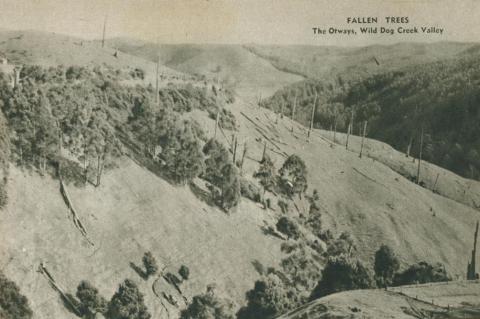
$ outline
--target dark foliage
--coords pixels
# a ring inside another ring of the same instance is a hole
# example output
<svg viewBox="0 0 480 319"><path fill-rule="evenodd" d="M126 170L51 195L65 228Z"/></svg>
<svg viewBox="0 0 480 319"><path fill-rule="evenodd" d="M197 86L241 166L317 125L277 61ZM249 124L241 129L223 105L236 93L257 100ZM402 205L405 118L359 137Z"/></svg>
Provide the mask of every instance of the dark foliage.
<svg viewBox="0 0 480 319"><path fill-rule="evenodd" d="M178 272L180 276L181 276L183 280L188 280L190 275L190 271L188 267L184 265L182 265L179 270Z"/></svg>
<svg viewBox="0 0 480 319"><path fill-rule="evenodd" d="M304 162L299 156L295 155L290 155L285 161L282 166L279 172L280 173L279 184L281 191L290 196L297 194L301 197L301 194L305 192L308 186L307 179L307 171L306 166Z"/></svg>
<svg viewBox="0 0 480 319"><path fill-rule="evenodd" d="M393 251L390 247L386 245L382 245L375 254L374 269L375 273L375 277L378 286L388 286L392 284L394 275L398 271L399 267L399 262Z"/></svg>
<svg viewBox="0 0 480 319"><path fill-rule="evenodd" d="M318 283L311 295L312 300L334 293L347 290L361 289L365 289L374 287L374 282L370 273L366 267L359 261L344 256L334 258L330 258L322 272L322 278Z"/></svg>
<svg viewBox="0 0 480 319"><path fill-rule="evenodd" d="M214 295L212 292L209 292L204 294L198 295L193 297L192 301L185 310L181 311L180 319L234 319L235 317L233 313L233 303L227 300L223 300Z"/></svg>
<svg viewBox="0 0 480 319"><path fill-rule="evenodd" d="M450 281L451 279L447 273L444 266L440 262L432 265L425 262L421 262L412 265L402 272L395 275L393 281L394 285L405 285L421 283Z"/></svg>
<svg viewBox="0 0 480 319"><path fill-rule="evenodd" d="M4 274L0 272L0 318L5 319L27 319L32 318L32 312L29 305L26 297L22 295L17 285L12 281L6 278Z"/></svg>
<svg viewBox="0 0 480 319"><path fill-rule="evenodd" d="M142 259L143 264L145 268L145 273L147 278L157 273L158 269L158 265L156 260L152 253L149 250L147 253L146 251Z"/></svg>
<svg viewBox="0 0 480 319"><path fill-rule="evenodd" d="M282 233L286 235L290 238L297 239L300 237L300 232L298 224L293 220L287 217L283 216L278 221L276 225L277 230Z"/></svg>
<svg viewBox="0 0 480 319"><path fill-rule="evenodd" d="M77 307L81 313L89 318L93 318L96 313L100 313L105 314L107 310L107 303L106 299L99 295L98 290L87 281L82 281L77 288L76 296L80 302Z"/></svg>
<svg viewBox="0 0 480 319"><path fill-rule="evenodd" d="M138 289L137 285L133 281L126 279L120 286L116 293L113 296L109 304L107 315L108 318L113 319L149 319L152 317L144 303L144 296Z"/></svg>

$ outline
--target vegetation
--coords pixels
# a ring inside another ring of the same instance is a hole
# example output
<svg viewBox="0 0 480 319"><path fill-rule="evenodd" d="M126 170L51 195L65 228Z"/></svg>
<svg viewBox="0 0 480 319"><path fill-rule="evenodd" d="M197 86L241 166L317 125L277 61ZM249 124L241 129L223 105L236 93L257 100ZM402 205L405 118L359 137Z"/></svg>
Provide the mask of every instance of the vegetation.
<svg viewBox="0 0 480 319"><path fill-rule="evenodd" d="M331 82L307 80L303 83L293 85L278 92L271 98L262 102L262 106L278 111L283 103L286 107L285 114L291 114L294 96L297 95L296 119L304 124L308 123L315 92L320 96L320 102L315 115L315 127L329 129L336 125L338 130L345 132L352 116L354 120L353 133L358 134L361 127L358 123L368 120L369 136L386 142L396 148L418 157L421 129L425 131L424 140L423 158L466 177L480 179L480 129L477 124L480 114L478 106L480 102L480 94L477 89L480 82L480 70L479 57L474 55L465 55L460 58L406 67L393 71L387 71L352 81L337 81Z"/></svg>
<svg viewBox="0 0 480 319"><path fill-rule="evenodd" d="M184 265L182 265L179 270L178 272L180 276L181 276L183 280L188 280L190 275L190 271L188 267Z"/></svg>
<svg viewBox="0 0 480 319"><path fill-rule="evenodd" d="M145 274L147 278L157 273L158 269L158 265L156 260L152 253L149 250L147 253L146 251L142 259L143 264L145 268Z"/></svg>
<svg viewBox="0 0 480 319"><path fill-rule="evenodd" d="M444 266L440 262L432 265L424 261L412 265L401 273L397 273L394 277L393 282L396 286L400 285L419 284L431 282L439 282L450 281L451 279L447 273Z"/></svg>
<svg viewBox="0 0 480 319"><path fill-rule="evenodd" d="M8 163L10 154L9 143L9 134L8 125L2 111L0 113L0 209L6 205L8 200L8 196L6 188L7 184L8 168Z"/></svg>
<svg viewBox="0 0 480 319"><path fill-rule="evenodd" d="M288 288L277 274L271 273L261 280L256 281L253 289L247 292L246 296L248 304L237 312L237 319L250 319L263 318L268 319L274 317L300 305L295 290Z"/></svg>
<svg viewBox="0 0 480 319"><path fill-rule="evenodd" d="M300 236L300 232L298 224L296 223L291 219L285 216L282 216L278 221L276 225L277 230L282 233L288 236L288 238L298 239Z"/></svg>
<svg viewBox="0 0 480 319"><path fill-rule="evenodd" d="M358 260L350 258L346 256L339 256L341 257L330 258L322 272L322 278L318 283L317 287L313 291L311 295L311 299L315 299L334 293L347 290L374 288L374 282L370 273L366 267Z"/></svg>
<svg viewBox="0 0 480 319"><path fill-rule="evenodd" d="M82 281L77 288L76 296L79 301L78 308L81 314L89 318L94 318L97 313L105 314L107 311L108 304L105 298L99 295L98 290L87 281Z"/></svg>
<svg viewBox="0 0 480 319"><path fill-rule="evenodd" d="M374 268L375 274L375 278L378 286L390 286L393 282L393 278L395 274L399 268L399 261L390 247L386 245L382 245L375 254Z"/></svg>
<svg viewBox="0 0 480 319"><path fill-rule="evenodd" d="M113 296L108 307L107 317L111 319L149 319L152 317L144 303L144 296L138 289L137 285L133 281L126 279L120 286L116 293Z"/></svg>
<svg viewBox="0 0 480 319"><path fill-rule="evenodd" d="M180 319L234 319L233 304L228 300L223 300L219 298L212 292L207 292L207 293L199 295L193 297L192 301L185 310L181 311Z"/></svg>
<svg viewBox="0 0 480 319"><path fill-rule="evenodd" d="M280 170L279 185L282 191L287 195L291 197L296 194L301 198L301 196L306 190L308 185L306 175L307 177L307 171L306 166L304 162L299 156L295 155L290 155L285 161L282 166Z"/></svg>
<svg viewBox="0 0 480 319"><path fill-rule="evenodd" d="M272 161L266 153L260 163L260 167L259 169L254 175L255 178L259 179L260 185L262 185L264 190L264 194L267 191L272 191L275 185L275 168Z"/></svg>
<svg viewBox="0 0 480 319"><path fill-rule="evenodd" d="M5 319L27 319L32 318L33 313L30 308L27 298L23 295L21 293L18 287L14 282L9 280L4 274L0 272L0 318Z"/></svg>

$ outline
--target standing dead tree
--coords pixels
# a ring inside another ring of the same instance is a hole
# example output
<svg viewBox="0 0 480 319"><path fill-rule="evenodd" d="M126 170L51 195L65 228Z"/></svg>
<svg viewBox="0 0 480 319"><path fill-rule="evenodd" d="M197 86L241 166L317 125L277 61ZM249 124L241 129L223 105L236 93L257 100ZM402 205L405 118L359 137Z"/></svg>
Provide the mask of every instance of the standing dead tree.
<svg viewBox="0 0 480 319"><path fill-rule="evenodd" d="M363 131L362 135L361 146L359 156L361 159L362 155L364 146L364 142L366 133L367 125L368 122L366 121L364 121Z"/></svg>
<svg viewBox="0 0 480 319"><path fill-rule="evenodd" d="M424 134L424 130L422 126L421 133L420 148L418 162L417 170L416 183L419 184L420 182L420 173L422 157L423 148Z"/></svg>
<svg viewBox="0 0 480 319"><path fill-rule="evenodd" d="M473 280L478 279L478 275L476 272L476 253L477 241L479 225L479 223L477 220L474 236L474 244L471 256L471 261L468 263L467 268L467 280Z"/></svg>
<svg viewBox="0 0 480 319"><path fill-rule="evenodd" d="M316 109L317 93L316 91L315 94L314 102L312 106L312 110L310 124L308 132L308 137L307 141L309 141L314 122L314 117Z"/></svg>

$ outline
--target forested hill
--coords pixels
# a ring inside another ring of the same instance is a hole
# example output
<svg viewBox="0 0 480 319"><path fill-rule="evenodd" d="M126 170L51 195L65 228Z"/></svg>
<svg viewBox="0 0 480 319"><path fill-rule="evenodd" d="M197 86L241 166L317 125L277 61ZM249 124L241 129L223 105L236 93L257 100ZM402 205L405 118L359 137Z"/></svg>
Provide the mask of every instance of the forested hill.
<svg viewBox="0 0 480 319"><path fill-rule="evenodd" d="M345 133L353 112L353 134L358 134L363 121L368 121L367 133L369 137L385 141L401 151L406 151L411 143L411 151L416 157L419 153L420 136L423 127L424 135L423 157L427 160L451 170L465 177L480 179L480 56L472 54L465 54L456 59L450 59L421 65L405 67L399 70L386 72L368 77L362 80L346 82L337 80L334 84L325 81L308 80L281 90L268 100L262 101L262 106L278 111L282 109L285 115L291 116L295 95L297 95L297 106L295 119L305 124L309 121L315 94L319 93L314 121L316 127L327 129L334 128Z"/></svg>

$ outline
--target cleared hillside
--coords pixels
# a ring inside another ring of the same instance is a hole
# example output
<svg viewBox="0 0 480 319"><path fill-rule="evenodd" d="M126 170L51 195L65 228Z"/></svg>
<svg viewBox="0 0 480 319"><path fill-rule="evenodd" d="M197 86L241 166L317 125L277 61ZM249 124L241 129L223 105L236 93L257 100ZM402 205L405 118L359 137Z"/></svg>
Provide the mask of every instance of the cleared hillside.
<svg viewBox="0 0 480 319"><path fill-rule="evenodd" d="M345 318L380 318L395 318L402 319L425 318L478 318L480 311L478 305L478 300L480 289L478 282L470 283L458 283L427 285L409 288L405 287L385 290L361 290L338 293L317 300L279 317L277 319L300 319ZM475 302L469 306L457 303L459 300Z"/></svg>

